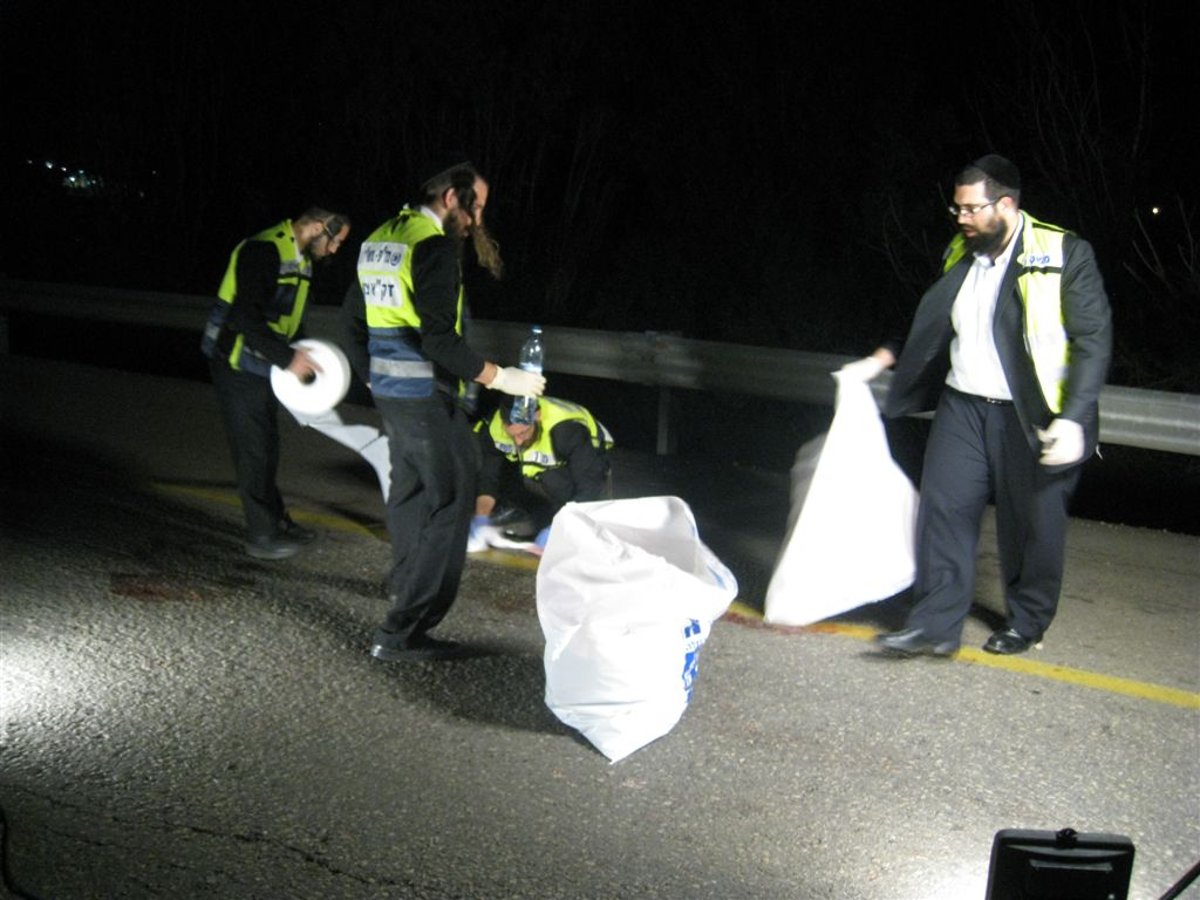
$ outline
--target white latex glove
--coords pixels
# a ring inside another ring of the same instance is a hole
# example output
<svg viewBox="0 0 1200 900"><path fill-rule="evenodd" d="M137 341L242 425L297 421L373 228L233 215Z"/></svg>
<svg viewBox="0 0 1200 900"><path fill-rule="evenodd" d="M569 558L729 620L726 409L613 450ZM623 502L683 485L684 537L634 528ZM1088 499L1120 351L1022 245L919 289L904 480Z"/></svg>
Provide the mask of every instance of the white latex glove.
<svg viewBox="0 0 1200 900"><path fill-rule="evenodd" d="M543 555L550 533L550 527L546 526L536 536L532 545L528 548L528 552L539 557Z"/></svg>
<svg viewBox="0 0 1200 900"><path fill-rule="evenodd" d="M474 553L486 551L489 547L493 539L497 537L499 533L498 529L492 526L488 516L478 515L472 518L469 534L467 548L467 553Z"/></svg>
<svg viewBox="0 0 1200 900"><path fill-rule="evenodd" d="M539 397L543 395L545 384L545 377L538 373L528 372L516 367L498 367L495 376L492 381L487 387L514 396L528 396Z"/></svg>
<svg viewBox="0 0 1200 900"><path fill-rule="evenodd" d="M866 383L878 376L884 369L883 363L872 355L849 363L840 368L835 374L843 377L851 381L859 381Z"/></svg>
<svg viewBox="0 0 1200 900"><path fill-rule="evenodd" d="M1042 444L1041 464L1049 466L1071 464L1080 460L1084 453L1084 438L1082 426L1071 420L1056 417L1045 429L1037 429L1037 435Z"/></svg>

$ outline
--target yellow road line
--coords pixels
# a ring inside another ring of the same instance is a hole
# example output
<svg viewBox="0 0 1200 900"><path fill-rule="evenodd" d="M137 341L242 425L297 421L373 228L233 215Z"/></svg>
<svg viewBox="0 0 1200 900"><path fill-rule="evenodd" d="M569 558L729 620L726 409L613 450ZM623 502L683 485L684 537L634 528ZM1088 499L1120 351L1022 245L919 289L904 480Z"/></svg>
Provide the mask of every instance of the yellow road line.
<svg viewBox="0 0 1200 900"><path fill-rule="evenodd" d="M227 505L235 506L239 505L239 500L236 494L226 489L205 488L156 482L154 487L167 493L215 502Z"/></svg>
<svg viewBox="0 0 1200 900"><path fill-rule="evenodd" d="M995 655L971 648L963 648L954 656L955 660L1083 686L1188 709L1200 709L1200 693L1193 692L1057 665L1044 663L1025 657ZM818 623L803 627L765 626L776 630L836 634L866 641L873 640L878 630L865 626L841 623ZM160 483L155 486L169 493L234 506L241 505L236 493L227 490ZM339 516L298 511L291 513L298 519L332 529L380 537L378 531ZM471 554L471 558L509 568L535 571L540 559L531 555L491 549L482 553ZM735 601L730 606L726 615L734 621L741 619L762 623L762 613L754 608Z"/></svg>
<svg viewBox="0 0 1200 900"><path fill-rule="evenodd" d="M287 512L296 520L321 526L328 529L380 537L379 531L339 515L310 512L293 508ZM154 487L167 493L216 503L228 506L240 507L240 500L235 492L226 489L210 488L162 483L156 483Z"/></svg>
<svg viewBox="0 0 1200 900"><path fill-rule="evenodd" d="M317 525L327 529L368 535L387 540L386 528L381 526L374 528L354 522L340 515L316 513L294 508L289 509L289 514L298 521ZM222 488L211 488L163 483L155 483L156 488L170 494L236 507L240 507L240 500L235 492ZM481 553L471 554L471 558L506 567L533 571L537 569L539 559L532 555L519 552L506 552L494 548Z"/></svg>
<svg viewBox="0 0 1200 900"><path fill-rule="evenodd" d="M1200 693L1053 664L1040 662L1028 657L998 655L971 648L963 648L955 655L954 660L1087 687L1189 709L1200 709ZM877 634L877 630L866 626L838 623L818 623L810 626L782 626L780 630L813 633L825 633L842 635L869 642ZM754 608L735 602L728 611L734 617L762 621L762 614Z"/></svg>
<svg viewBox="0 0 1200 900"><path fill-rule="evenodd" d="M1026 657L1005 656L987 653L979 649L967 648L959 651L957 658L972 664L992 667L1083 686L1184 708L1200 709L1200 694L1146 682L1142 682L1054 664L1043 663Z"/></svg>
<svg viewBox="0 0 1200 900"><path fill-rule="evenodd" d="M483 561L506 568L521 569L529 571L536 571L540 562L540 558L520 551L508 552L493 548L483 552L470 554L468 558Z"/></svg>

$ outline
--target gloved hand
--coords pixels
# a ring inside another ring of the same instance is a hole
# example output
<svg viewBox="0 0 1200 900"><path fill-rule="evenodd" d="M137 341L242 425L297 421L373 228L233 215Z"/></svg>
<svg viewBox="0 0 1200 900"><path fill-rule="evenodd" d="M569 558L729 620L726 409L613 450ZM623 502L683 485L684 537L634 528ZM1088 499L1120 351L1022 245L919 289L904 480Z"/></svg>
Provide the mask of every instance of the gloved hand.
<svg viewBox="0 0 1200 900"><path fill-rule="evenodd" d="M541 557L547 544L550 533L550 527L548 526L540 531L535 538L533 544L529 549L528 552Z"/></svg>
<svg viewBox="0 0 1200 900"><path fill-rule="evenodd" d="M1049 466L1071 464L1080 460L1084 453L1084 436L1082 426L1071 420L1057 417L1044 429L1037 429L1037 435L1042 444L1040 463Z"/></svg>
<svg viewBox="0 0 1200 900"><path fill-rule="evenodd" d="M488 549L490 545L489 536L495 533L495 528L491 524L491 518L485 515L475 515L471 521L467 547L467 553L483 552Z"/></svg>
<svg viewBox="0 0 1200 900"><path fill-rule="evenodd" d="M515 367L498 367L495 376L492 381L487 387L514 396L528 396L539 397L543 394L545 385L545 377L538 373L529 372Z"/></svg>
<svg viewBox="0 0 1200 900"><path fill-rule="evenodd" d="M840 376L852 381L858 381L866 383L878 376L884 369L883 363L872 355L846 364L836 372L834 376Z"/></svg>

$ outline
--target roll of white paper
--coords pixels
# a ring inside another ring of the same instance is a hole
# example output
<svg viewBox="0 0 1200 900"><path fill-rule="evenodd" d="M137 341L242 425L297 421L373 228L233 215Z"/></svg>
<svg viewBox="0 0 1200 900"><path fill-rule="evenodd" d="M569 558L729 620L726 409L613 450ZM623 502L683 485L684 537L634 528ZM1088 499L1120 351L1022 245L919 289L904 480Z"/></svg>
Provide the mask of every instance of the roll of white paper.
<svg viewBox="0 0 1200 900"><path fill-rule="evenodd" d="M349 388L351 372L347 358L338 346L325 340L305 339L295 342L290 346L305 348L321 370L310 383L303 382L292 373L276 366L272 367L270 375L272 388L280 403L294 412L312 415L326 412L334 408L345 396Z"/></svg>

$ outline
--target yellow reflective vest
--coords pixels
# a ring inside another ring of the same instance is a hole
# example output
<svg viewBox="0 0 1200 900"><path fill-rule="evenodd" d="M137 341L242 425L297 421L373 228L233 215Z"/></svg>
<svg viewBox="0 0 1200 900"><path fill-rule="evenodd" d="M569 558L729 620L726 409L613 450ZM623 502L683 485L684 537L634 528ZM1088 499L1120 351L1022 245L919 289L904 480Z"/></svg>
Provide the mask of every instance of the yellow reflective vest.
<svg viewBox="0 0 1200 900"><path fill-rule="evenodd" d="M611 449L614 442L608 430L583 406L569 401L543 396L538 400L540 415L537 432L533 442L527 448L519 449L505 429L505 424L499 411L495 412L488 423L488 433L496 448L511 461L520 463L522 477L535 480L547 470L565 465L565 461L557 459L554 450L551 435L554 428L564 422L577 422L587 428L594 448L607 450Z"/></svg>
<svg viewBox="0 0 1200 900"><path fill-rule="evenodd" d="M423 211L407 207L368 236L361 247L357 267L358 276L364 299L370 361L370 385L373 393L380 396L400 398L429 397L435 392L434 364L421 350L420 334L421 318L413 303L414 289L412 270L413 248L422 241L444 233L441 223ZM456 333L462 336L464 292L460 284L457 301Z"/></svg>
<svg viewBox="0 0 1200 900"><path fill-rule="evenodd" d="M312 277L312 264L308 257L298 251L291 219L286 220L244 240L234 249L218 291L218 299L211 309L202 340L202 352L210 358L219 354L219 339L228 319L231 307L238 292L237 269L239 255L248 242L256 241L274 244L280 260L275 292L267 305L267 326L290 342L298 332L303 318ZM245 346L245 336L237 333L229 354L229 364L234 369L264 376L269 374L271 363L260 354Z"/></svg>
<svg viewBox="0 0 1200 900"><path fill-rule="evenodd" d="M1069 355L1069 343L1062 316L1061 280L1064 264L1064 243L1065 229L1039 221L1023 211L1022 251L1015 261L1019 268L1017 283L1023 306L1025 348L1033 364L1044 399L1052 413L1061 413ZM955 236L947 250L942 271L947 272L967 254L962 234Z"/></svg>

